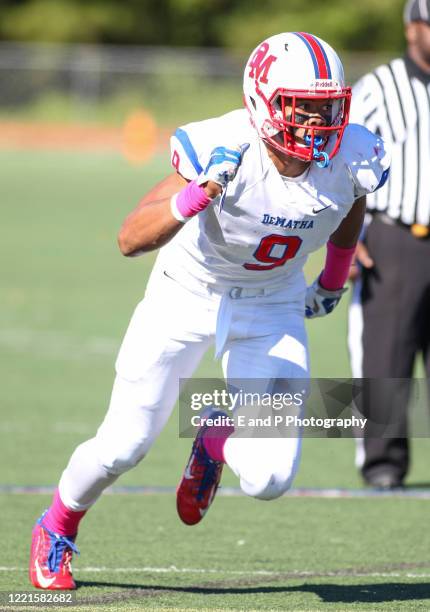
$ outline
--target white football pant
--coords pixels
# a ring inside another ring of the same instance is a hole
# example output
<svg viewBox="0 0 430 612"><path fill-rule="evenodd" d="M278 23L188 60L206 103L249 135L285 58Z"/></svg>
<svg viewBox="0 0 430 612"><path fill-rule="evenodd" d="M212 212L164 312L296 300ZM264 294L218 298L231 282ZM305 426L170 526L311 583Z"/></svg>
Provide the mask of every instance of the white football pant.
<svg viewBox="0 0 430 612"><path fill-rule="evenodd" d="M80 445L75 451L60 480L60 495L65 504L75 510L84 510L92 505L104 489L115 481L119 475L134 467L147 453L169 418L179 394L179 378L190 378L210 345L214 343L222 361L224 376L228 379L261 379L261 394L270 388L271 379L306 379L308 375L307 339L304 323L304 285L267 290L234 289L230 291L213 290L200 284L196 290L186 289L170 277L156 272L151 277L144 300L137 306L122 344L116 364L117 373L108 412L95 437ZM248 495L262 499L272 499L280 496L290 487L298 466L301 443L300 436L292 438L241 438L234 435L227 439L224 449L227 464L239 478L242 490Z"/></svg>

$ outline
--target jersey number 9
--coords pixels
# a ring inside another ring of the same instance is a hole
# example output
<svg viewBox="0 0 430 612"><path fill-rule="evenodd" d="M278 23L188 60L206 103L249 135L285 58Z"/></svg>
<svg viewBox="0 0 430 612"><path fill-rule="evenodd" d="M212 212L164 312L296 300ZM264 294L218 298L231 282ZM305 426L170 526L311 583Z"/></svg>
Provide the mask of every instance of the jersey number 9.
<svg viewBox="0 0 430 612"><path fill-rule="evenodd" d="M257 261L262 262L261 264L253 263L246 263L242 265L248 270L269 270L284 265L290 259L294 258L298 251L303 240L297 236L284 236L277 234L272 234L262 238L258 247L253 255ZM277 250L280 254L275 255L271 253L276 246L283 247Z"/></svg>

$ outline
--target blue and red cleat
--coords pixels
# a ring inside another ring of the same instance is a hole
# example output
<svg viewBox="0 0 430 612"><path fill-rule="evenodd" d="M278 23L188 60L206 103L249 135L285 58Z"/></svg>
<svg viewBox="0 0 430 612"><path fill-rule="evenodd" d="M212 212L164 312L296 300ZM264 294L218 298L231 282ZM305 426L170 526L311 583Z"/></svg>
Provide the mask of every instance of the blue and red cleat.
<svg viewBox="0 0 430 612"><path fill-rule="evenodd" d="M189 459L180 482L177 489L177 511L180 518L186 525L194 525L201 521L209 508L214 498L221 479L224 462L211 459L206 450L203 443L203 436L208 433L209 425L203 424L200 428L195 439ZM215 411L207 415L212 419L218 416L225 416L225 412Z"/></svg>
<svg viewBox="0 0 430 612"><path fill-rule="evenodd" d="M46 512L37 520L32 533L32 540L29 570L29 575L31 583L37 588L53 590L68 590L75 589L76 585L72 573L71 561L73 553L80 554L74 543L75 536L63 536L54 533L42 524Z"/></svg>

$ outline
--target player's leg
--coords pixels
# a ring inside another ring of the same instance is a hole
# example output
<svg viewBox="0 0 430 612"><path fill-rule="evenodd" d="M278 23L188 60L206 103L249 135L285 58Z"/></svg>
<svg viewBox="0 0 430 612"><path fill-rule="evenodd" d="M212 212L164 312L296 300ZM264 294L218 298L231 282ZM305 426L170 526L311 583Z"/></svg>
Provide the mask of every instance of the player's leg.
<svg viewBox="0 0 430 612"><path fill-rule="evenodd" d="M190 377L210 344L206 342L192 343L183 343L169 342L165 347L166 353L162 363L154 363L153 367L148 367L147 376L136 381L127 380L118 375L115 380L109 410L95 437L77 448L61 478L59 488L62 498L68 506L76 510L87 510L96 500L105 488L114 482L120 475L136 466L146 455L168 420L178 396L179 378L186 378Z"/></svg>
<svg viewBox="0 0 430 612"><path fill-rule="evenodd" d="M274 393L283 389L286 382L290 392L301 394L306 386L309 373L307 342L302 306L302 301L287 305L268 305L267 312L260 311L259 322L255 323L255 333L268 327L264 322L265 316L271 316L273 321L269 335L251 338L240 338L240 329L238 336L227 343L223 359L223 366L227 380L239 380L246 390L246 379L250 379L250 388L253 392L258 387L261 394L267 392ZM301 446L300 431L295 436L270 438L257 437L253 438L233 434L226 439L223 449L225 461L240 479L240 486L247 495L267 500L279 497L291 486L299 465Z"/></svg>
<svg viewBox="0 0 430 612"><path fill-rule="evenodd" d="M409 465L409 454L407 412L410 386L408 380L412 375L414 358L420 347L420 331L417 323L426 285L423 276L426 268L423 263L428 246L416 239L406 228L385 224L377 218L368 227L367 240L369 249L376 266L368 271L363 271L362 285L351 308L350 317L349 344L354 376L364 378L361 409L368 419L362 439L358 440L357 463L366 482L375 486L391 487L402 483ZM361 326L355 327L357 320L361 322Z"/></svg>
<svg viewBox="0 0 430 612"><path fill-rule="evenodd" d="M427 391L428 403L430 406L430 318L428 314L430 311L430 270L427 265L428 272L427 285L427 290L423 299L421 312L418 321L420 337L422 338L422 346L424 365L427 381ZM430 257L430 241L426 240L429 244L428 248Z"/></svg>
<svg viewBox="0 0 430 612"><path fill-rule="evenodd" d="M34 529L30 571L30 578L34 585L43 588L75 588L70 569L70 560L79 521L105 488L117 479L119 475L136 465L148 451L169 417L178 395L180 377L190 377L212 340L216 318L216 307L208 300L202 304L201 298L184 290L173 281L164 278L136 309L123 343L117 362L117 373L109 409L104 421L94 438L80 445L73 454L62 476L59 488L47 513L39 520Z"/></svg>
<svg viewBox="0 0 430 612"><path fill-rule="evenodd" d="M203 427L196 439L191 456L178 490L178 512L184 523L193 524L199 522L211 503L218 487L222 467L226 462L240 479L242 489L249 495L263 499L272 499L281 495L290 487L298 466L301 446L300 436L273 439L255 438L239 438L232 434L232 427L210 428ZM277 379L288 379L291 387L296 381L301 391L308 376L307 340L304 324L304 303L302 297L290 302L276 302L276 298L244 301L233 301L225 295L224 300L228 300L228 320L222 322L221 329L228 329L223 358L223 368L227 380L239 381L246 391L246 379L251 379L250 386L255 393L257 380L260 394L273 390L273 381Z"/></svg>
<svg viewBox="0 0 430 612"><path fill-rule="evenodd" d="M422 327L423 347L423 351L424 365L427 378L430 384L430 318L426 315L426 319L421 322ZM430 310L430 290L429 290L426 307L427 309L427 314ZM430 287L430 280L429 285Z"/></svg>

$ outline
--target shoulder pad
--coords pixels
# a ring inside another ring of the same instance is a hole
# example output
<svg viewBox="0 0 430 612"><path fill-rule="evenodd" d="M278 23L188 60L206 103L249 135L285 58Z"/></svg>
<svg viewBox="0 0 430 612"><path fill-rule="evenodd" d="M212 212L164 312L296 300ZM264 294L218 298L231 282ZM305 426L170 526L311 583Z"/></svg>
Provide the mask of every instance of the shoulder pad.
<svg viewBox="0 0 430 612"><path fill-rule="evenodd" d="M234 111L222 116L202 121L190 123L177 129L170 139L171 151L171 162L176 171L189 180L195 179L206 167L213 149L219 146L230 146L239 145L249 140L249 132L253 130L249 123L247 111L242 109Z"/></svg>
<svg viewBox="0 0 430 612"><path fill-rule="evenodd" d="M374 134L361 125L353 124L349 124L346 128L339 153L347 167L354 186L355 197L357 198L373 192L382 187L388 177L390 164L390 156L385 147L384 141L378 135Z"/></svg>

